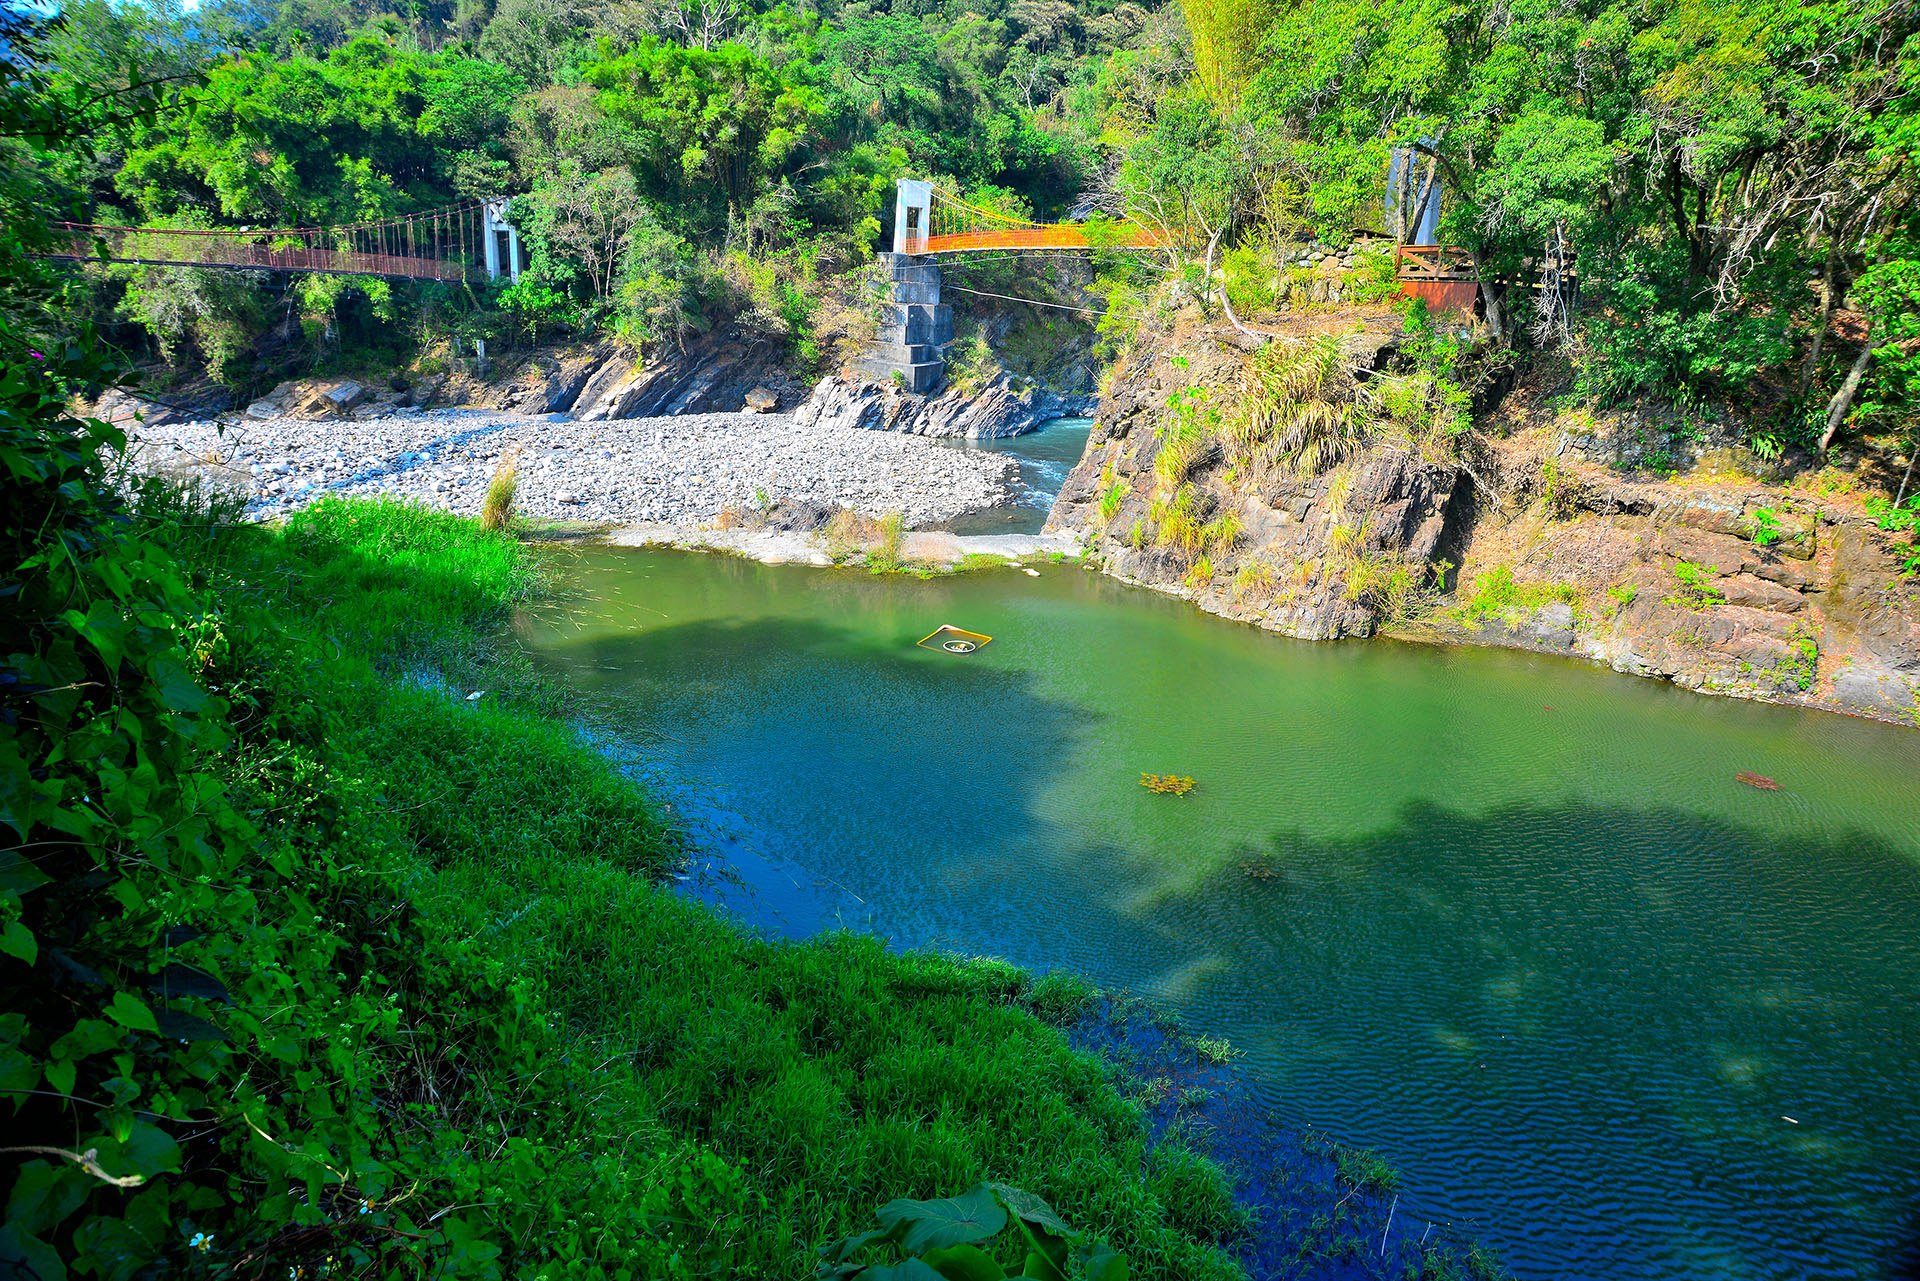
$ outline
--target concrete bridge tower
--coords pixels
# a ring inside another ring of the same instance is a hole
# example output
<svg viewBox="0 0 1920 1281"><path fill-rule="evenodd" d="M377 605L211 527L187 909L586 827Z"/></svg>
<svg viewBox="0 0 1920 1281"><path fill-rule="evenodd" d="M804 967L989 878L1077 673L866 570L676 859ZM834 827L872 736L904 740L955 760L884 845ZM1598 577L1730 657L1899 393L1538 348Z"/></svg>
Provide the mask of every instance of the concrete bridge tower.
<svg viewBox="0 0 1920 1281"><path fill-rule="evenodd" d="M880 256L890 275L890 299L883 304L877 340L851 365L862 375L880 381L898 381L907 390L924 395L937 389L944 376L944 351L955 335L952 308L940 302L940 274L933 262L915 253L927 243L931 210L932 184L903 178L897 185L894 253Z"/></svg>

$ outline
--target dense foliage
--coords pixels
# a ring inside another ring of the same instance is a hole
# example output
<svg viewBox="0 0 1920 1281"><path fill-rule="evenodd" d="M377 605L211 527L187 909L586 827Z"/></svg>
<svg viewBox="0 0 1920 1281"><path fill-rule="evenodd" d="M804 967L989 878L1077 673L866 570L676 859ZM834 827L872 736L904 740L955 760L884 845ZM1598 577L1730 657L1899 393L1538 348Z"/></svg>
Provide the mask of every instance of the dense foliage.
<svg viewBox="0 0 1920 1281"><path fill-rule="evenodd" d="M518 289L472 293L431 285L238 279L192 268L123 268L105 272L96 306L124 343L147 343L174 364L246 386L286 372L287 360L249 361L271 328L291 317L306 321L298 360L371 363L405 357L390 341L397 327L420 345L464 335L508 338L608 326L641 343L669 341L733 316L803 346L804 313L790 296L864 263L875 250L896 176L930 173L986 199L1013 192L1023 207L1060 212L1077 194L1098 150L1061 95L1095 82L1109 53L1142 39L1151 15L1132 3L1075 7L1058 0L1003 0L942 10L903 3L897 11L758 3L630 3L608 7L530 0L410 8L405 19L365 3L330 5L290 0L274 13L229 1L182 18L167 8L81 0L44 43L51 95L81 103L137 65L199 76L180 89L173 109L137 123L95 122L103 144L96 160L49 155L39 175L49 194L93 221L150 226L321 226L416 212L462 199L513 192L533 263Z"/></svg>
<svg viewBox="0 0 1920 1281"><path fill-rule="evenodd" d="M1186 0L1201 74L1191 91L1159 94L1116 186L1136 215L1269 246L1372 227L1406 239L1426 203L1439 201L1441 241L1470 248L1481 271L1487 319L1501 340L1564 349L1576 358L1581 391L1604 400L1650 392L1695 400L1739 400L1757 428L1805 444L1823 443L1851 412L1867 427L1910 429L1915 412L1920 231L1915 199L1920 146L1920 25L1906 0L1584 1L1576 4L1315 0L1284 8L1224 0Z"/></svg>
<svg viewBox="0 0 1920 1281"><path fill-rule="evenodd" d="M993 964L887 954L874 939L771 944L653 885L681 849L655 804L564 721L491 633L539 577L533 556L505 534L406 505L329 503L276 530L240 524L222 504L115 473L119 432L66 408L116 372L67 314L84 286L37 261L49 233L30 183L0 187L0 674L0 1268L42 1278L151 1276L800 1276L890 1197L938 1197L986 1178L1013 1178L1128 1255L1138 1276L1237 1276L1216 1242L1241 1224L1218 1170L1171 1146L1148 1155L1143 1110L1034 1011L1077 1009L1072 985ZM0 139L21 173L87 158L74 116L43 109L49 86L24 72L0 88ZM119 94L117 125L133 133L157 104L153 86ZM32 51L31 34L8 24L6 49Z"/></svg>
<svg viewBox="0 0 1920 1281"><path fill-rule="evenodd" d="M824 354L809 335L822 291L886 244L885 212L894 178L923 174L977 202L1050 218L1094 210L1174 232L1164 263L1107 254L1097 288L1119 314L1133 314L1171 267L1181 297L1211 306L1204 261L1225 263L1230 297L1257 308L1292 245L1374 229L1407 241L1437 211L1439 239L1470 250L1483 278L1483 312L1498 342L1568 355L1580 394L1604 401L1648 394L1737 409L1765 448L1826 445L1848 423L1873 433L1910 428L1920 386L1920 230L1914 210L1920 47L1910 0L1583 0L1573 6L1415 0L1189 0L1167 9L1109 0L872 0L804 7L758 0L637 0L593 8L567 0L463 0L384 10L368 0L286 0L274 11L231 0L190 14L81 0L46 46L49 94L93 119L98 155L52 157L39 172L50 198L99 218L166 225L321 224L405 213L476 195L512 192L534 261L520 287L496 293L396 284L215 279L209 271L118 269L100 286L99 313L144 329L166 357L241 384L283 372L288 360L248 362L271 325L302 317L307 361L398 360L405 348L461 335L534 338L607 326L640 343L674 341L724 320L792 344L802 365ZM104 114L99 93L132 65L201 78L172 111L133 125Z"/></svg>

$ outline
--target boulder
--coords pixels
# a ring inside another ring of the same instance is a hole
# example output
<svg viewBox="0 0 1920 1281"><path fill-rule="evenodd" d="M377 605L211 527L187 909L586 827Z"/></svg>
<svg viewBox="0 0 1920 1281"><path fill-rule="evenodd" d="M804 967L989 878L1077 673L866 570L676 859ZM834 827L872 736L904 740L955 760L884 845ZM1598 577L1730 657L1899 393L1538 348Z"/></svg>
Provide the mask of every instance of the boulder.
<svg viewBox="0 0 1920 1281"><path fill-rule="evenodd" d="M129 428L138 423L153 427L208 419L225 407L225 401L196 403L169 403L148 398L123 388L114 388L103 394L93 406L92 416L123 428Z"/></svg>
<svg viewBox="0 0 1920 1281"><path fill-rule="evenodd" d="M361 383L351 380L344 380L323 389L310 405L318 405L328 416L337 416L345 414L357 407L368 398L368 389Z"/></svg>
<svg viewBox="0 0 1920 1281"><path fill-rule="evenodd" d="M761 414L774 412L778 406L778 398L775 393L763 386L755 386L746 393L743 406L746 411Z"/></svg>
<svg viewBox="0 0 1920 1281"><path fill-rule="evenodd" d="M286 415L294 396L297 384L292 382L282 382L266 395L251 402L244 411L248 418L259 420L268 420Z"/></svg>

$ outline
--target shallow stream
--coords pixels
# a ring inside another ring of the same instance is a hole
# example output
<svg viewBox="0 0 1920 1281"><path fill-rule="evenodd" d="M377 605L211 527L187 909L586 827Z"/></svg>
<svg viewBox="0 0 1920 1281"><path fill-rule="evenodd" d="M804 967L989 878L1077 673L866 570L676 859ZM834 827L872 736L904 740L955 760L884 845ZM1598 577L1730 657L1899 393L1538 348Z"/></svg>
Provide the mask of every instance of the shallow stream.
<svg viewBox="0 0 1920 1281"><path fill-rule="evenodd" d="M1920 1270L1920 732L1826 714L1711 698L1557 659L1495 650L1291 642L1067 566L926 580L757 564L708 554L592 548L570 563L575 598L521 620L530 650L591 698L602 724L745 819L749 844L812 875L804 890L895 940L1074 971L1174 1006L1191 1028L1229 1037L1274 1116L1377 1148L1405 1177L1399 1209L1487 1240L1519 1278L1894 1277ZM964 658L915 648L916 640L948 622L995 638ZM1149 793L1142 772L1189 774L1198 786L1184 798ZM1778 792L1736 782L1743 769L1778 779Z"/></svg>
<svg viewBox="0 0 1920 1281"><path fill-rule="evenodd" d="M1020 491L1015 501L1006 505L971 513L947 523L946 528L958 534L1030 534L1040 532L1050 508L1068 474L1080 460L1095 420L1083 417L1063 417L1049 421L1036 430L1016 436L978 440L937 440L939 444L952 448L1007 454L1014 458L1019 469Z"/></svg>

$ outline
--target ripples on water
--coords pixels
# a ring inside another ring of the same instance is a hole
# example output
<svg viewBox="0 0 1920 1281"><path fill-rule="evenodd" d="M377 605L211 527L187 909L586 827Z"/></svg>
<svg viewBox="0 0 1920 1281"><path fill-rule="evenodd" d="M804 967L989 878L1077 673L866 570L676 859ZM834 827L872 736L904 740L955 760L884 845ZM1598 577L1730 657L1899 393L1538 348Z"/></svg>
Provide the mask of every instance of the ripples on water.
<svg viewBox="0 0 1920 1281"><path fill-rule="evenodd" d="M1045 518L1064 481L1082 455L1095 420L1087 418L1067 417L1051 420L1036 431L1013 437L978 441L956 440L937 442L949 447L1012 455L1018 464L1022 491L1016 504L970 514L947 523L952 532L967 534L1036 533L1043 527Z"/></svg>
<svg viewBox="0 0 1920 1281"><path fill-rule="evenodd" d="M1713 699L1563 661L1495 651L1288 642L1068 568L919 582L665 553L592 551L575 565L580 603L524 621L531 648L594 698L614 733L655 738L666 767L700 780L756 829L764 850L845 889L892 939L1070 969L1173 1004L1189 1024L1240 1044L1259 1095L1280 1117L1380 1149L1407 1177L1400 1211L1451 1223L1494 1244L1518 1277L1660 1278L1907 1275L1920 1175L1920 733L1829 715ZM948 621L997 637L966 660L914 650L917 637ZM1187 798L1155 797L1137 785L1141 771L1189 773L1201 786ZM1783 791L1762 793L1732 780L1744 768L1779 778Z"/></svg>

